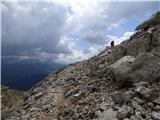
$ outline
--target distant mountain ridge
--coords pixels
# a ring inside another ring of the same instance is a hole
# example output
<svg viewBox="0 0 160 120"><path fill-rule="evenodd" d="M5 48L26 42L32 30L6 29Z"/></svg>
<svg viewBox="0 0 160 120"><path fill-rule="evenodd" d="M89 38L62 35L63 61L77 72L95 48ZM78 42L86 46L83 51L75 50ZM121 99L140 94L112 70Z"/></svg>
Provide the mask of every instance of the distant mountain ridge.
<svg viewBox="0 0 160 120"><path fill-rule="evenodd" d="M3 58L1 63L2 77L2 84L8 86L10 86L10 88L22 90L27 90L29 89L38 82L45 78L49 72L56 70L56 69L65 66L57 63L53 63L41 62L37 60L24 60L16 62L9 62L9 60L3 60Z"/></svg>

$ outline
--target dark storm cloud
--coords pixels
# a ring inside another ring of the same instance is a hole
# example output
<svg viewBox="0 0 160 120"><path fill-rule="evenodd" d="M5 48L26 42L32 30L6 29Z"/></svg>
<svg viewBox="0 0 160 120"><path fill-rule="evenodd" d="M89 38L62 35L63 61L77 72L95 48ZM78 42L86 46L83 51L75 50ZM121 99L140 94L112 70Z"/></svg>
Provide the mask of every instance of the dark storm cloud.
<svg viewBox="0 0 160 120"><path fill-rule="evenodd" d="M59 5L55 3L47 3L39 2L41 3L23 2L17 2L11 3L7 2L3 2L2 5L2 54L3 56L12 55L26 55L30 56L34 55L38 52L43 52L55 54L62 53L60 52L66 53L70 53L70 51L66 46L58 45L62 33L61 30L63 27L66 17L66 12L64 6Z"/></svg>

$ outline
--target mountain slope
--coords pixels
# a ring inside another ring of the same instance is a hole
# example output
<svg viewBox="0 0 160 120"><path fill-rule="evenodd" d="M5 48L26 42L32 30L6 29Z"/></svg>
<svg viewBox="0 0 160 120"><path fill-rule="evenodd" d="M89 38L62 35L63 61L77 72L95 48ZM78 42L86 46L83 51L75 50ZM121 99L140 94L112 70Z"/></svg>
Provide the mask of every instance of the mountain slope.
<svg viewBox="0 0 160 120"><path fill-rule="evenodd" d="M4 118L9 115L8 114L9 112L7 111L11 111L15 109L16 108L20 107L24 101L26 97L24 92L16 90L13 90L7 87L2 85L1 88L1 104L2 116L3 114L2 119L6 119Z"/></svg>
<svg viewBox="0 0 160 120"><path fill-rule="evenodd" d="M141 30L135 33L130 39L125 41L119 45L112 48L108 47L103 51L97 55L85 61L78 62L70 65L62 69L52 73L44 80L35 85L33 88L28 91L29 97L24 103L21 109L17 109L16 111L12 111L6 120L16 120L20 119L25 120L31 119L42 120L92 120L90 119L99 120L149 120L151 119L156 120L160 120L160 71L160 23L153 25L152 31L150 27L146 30ZM153 19L160 15L159 12Z"/></svg>

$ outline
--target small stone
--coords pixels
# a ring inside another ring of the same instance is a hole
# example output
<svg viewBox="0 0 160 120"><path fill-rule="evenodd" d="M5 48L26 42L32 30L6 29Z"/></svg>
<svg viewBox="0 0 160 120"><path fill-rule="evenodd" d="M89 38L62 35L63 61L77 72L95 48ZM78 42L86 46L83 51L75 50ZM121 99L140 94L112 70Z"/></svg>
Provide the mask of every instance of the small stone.
<svg viewBox="0 0 160 120"><path fill-rule="evenodd" d="M137 103L138 102L132 101L131 104L132 107L138 111L140 111L143 115L145 113L145 109L141 107L142 106Z"/></svg>
<svg viewBox="0 0 160 120"><path fill-rule="evenodd" d="M149 106L152 110L154 108L154 104L151 102L149 102L148 104L148 108Z"/></svg>
<svg viewBox="0 0 160 120"><path fill-rule="evenodd" d="M129 120L129 118L124 118L126 119L122 119L125 120Z"/></svg>
<svg viewBox="0 0 160 120"><path fill-rule="evenodd" d="M127 106L123 106L118 110L117 114L117 118L121 119L125 119L126 117L130 117L130 114L131 116L134 112L134 111L131 107Z"/></svg>
<svg viewBox="0 0 160 120"><path fill-rule="evenodd" d="M141 116L141 112L137 111L135 114L135 115L140 116Z"/></svg>
<svg viewBox="0 0 160 120"><path fill-rule="evenodd" d="M73 91L73 89L70 89L72 90L67 91L64 96L67 97L71 95Z"/></svg>
<svg viewBox="0 0 160 120"><path fill-rule="evenodd" d="M155 120L160 120L160 112L157 112L153 111L152 114L152 118Z"/></svg>
<svg viewBox="0 0 160 120"><path fill-rule="evenodd" d="M106 108L110 105L107 103L103 103L105 102L102 103L99 105L99 109L102 111L106 110Z"/></svg>
<svg viewBox="0 0 160 120"><path fill-rule="evenodd" d="M160 106L159 105L155 105L157 106L153 109L156 111L160 111Z"/></svg>
<svg viewBox="0 0 160 120"><path fill-rule="evenodd" d="M34 99L36 100L43 96L44 93L40 92L40 93L34 95Z"/></svg>
<svg viewBox="0 0 160 120"><path fill-rule="evenodd" d="M134 97L133 100L137 102L137 103L141 105L142 103L143 105L145 101L144 100L137 97Z"/></svg>
<svg viewBox="0 0 160 120"><path fill-rule="evenodd" d="M143 86L147 87L146 86L150 84L147 82L142 82L144 81L137 83L132 84L136 87Z"/></svg>
<svg viewBox="0 0 160 120"><path fill-rule="evenodd" d="M117 111L120 107L118 105L114 105L112 106L113 110Z"/></svg>
<svg viewBox="0 0 160 120"><path fill-rule="evenodd" d="M132 115L130 118L130 120L144 120L142 117L138 116L136 116Z"/></svg>
<svg viewBox="0 0 160 120"><path fill-rule="evenodd" d="M152 89L147 88L143 86L139 86L141 87L138 87L135 91L141 95L145 98L150 98L152 94Z"/></svg>
<svg viewBox="0 0 160 120"><path fill-rule="evenodd" d="M159 97L152 102L158 105L160 105L160 97Z"/></svg>
<svg viewBox="0 0 160 120"><path fill-rule="evenodd" d="M129 102L133 97L134 93L131 91L127 91L124 93L125 101L125 102Z"/></svg>
<svg viewBox="0 0 160 120"><path fill-rule="evenodd" d="M117 92L111 95L112 99L113 100L115 104L120 104L121 106L124 102L125 97L124 96L122 92Z"/></svg>
<svg viewBox="0 0 160 120"><path fill-rule="evenodd" d="M144 120L142 117L140 112L136 112L136 114L131 116L130 119L131 120Z"/></svg>
<svg viewBox="0 0 160 120"><path fill-rule="evenodd" d="M132 115L130 118L130 120L139 120L135 117L137 116Z"/></svg>
<svg viewBox="0 0 160 120"><path fill-rule="evenodd" d="M80 91L72 96L77 97L81 95L81 91Z"/></svg>
<svg viewBox="0 0 160 120"><path fill-rule="evenodd" d="M151 118L151 113L149 112L147 112L145 119L149 120L153 120Z"/></svg>
<svg viewBox="0 0 160 120"><path fill-rule="evenodd" d="M118 120L116 116L117 114L117 112L112 110L113 109L108 109L106 112L105 110L101 116L100 114L100 119L98 120Z"/></svg>

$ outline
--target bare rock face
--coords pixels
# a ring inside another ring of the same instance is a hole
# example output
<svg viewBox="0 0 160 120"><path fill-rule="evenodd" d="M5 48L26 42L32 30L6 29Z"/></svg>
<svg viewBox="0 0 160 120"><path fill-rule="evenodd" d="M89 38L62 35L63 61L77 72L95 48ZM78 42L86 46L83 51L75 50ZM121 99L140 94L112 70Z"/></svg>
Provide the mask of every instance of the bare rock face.
<svg viewBox="0 0 160 120"><path fill-rule="evenodd" d="M153 82L159 79L160 79L160 53L158 52L153 52L149 53L143 53L138 55L135 59L131 57L126 57L126 56L122 58L115 63L111 65L111 67L114 73L115 73L116 81L121 85L129 83L135 83L139 81L149 82ZM125 58L125 62L124 60Z"/></svg>
<svg viewBox="0 0 160 120"><path fill-rule="evenodd" d="M159 116L160 106L159 102L160 92L160 28L159 17L159 13L157 13L154 18L153 16L150 21L145 23L147 27L138 28L139 31L134 34L130 39L125 41L119 45L112 47L113 48L108 47L103 51L97 55L89 59L69 65L61 69L49 74L48 77L31 88L27 93L29 97L25 100L21 106L7 113L3 119L6 120L159 120Z"/></svg>

